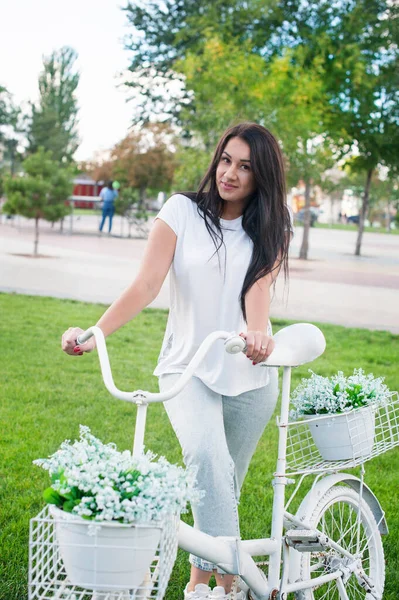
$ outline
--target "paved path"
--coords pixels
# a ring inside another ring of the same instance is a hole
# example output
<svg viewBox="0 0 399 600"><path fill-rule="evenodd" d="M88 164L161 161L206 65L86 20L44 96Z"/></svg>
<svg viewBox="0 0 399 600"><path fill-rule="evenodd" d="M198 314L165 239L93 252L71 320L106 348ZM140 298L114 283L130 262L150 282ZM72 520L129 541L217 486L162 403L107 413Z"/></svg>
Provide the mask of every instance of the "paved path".
<svg viewBox="0 0 399 600"><path fill-rule="evenodd" d="M291 247L290 274L289 284L285 286L281 274L272 304L271 315L275 317L315 322L325 322L372 329L383 329L399 334L399 236L370 233L364 235L363 256L359 258L353 256L357 232L320 229L311 229L309 261L301 261L296 258L303 231L298 228ZM97 217L81 217L79 227L84 234L61 234L46 223L42 223L39 250L42 257L34 259L26 256L33 251L33 229L30 223L20 219L17 226L3 220L0 226L0 291L51 296L110 304L129 283L137 272L146 240L103 236L96 236ZM151 306L167 308L169 299L167 280L158 297ZM117 221L114 231L120 234L121 228Z"/></svg>

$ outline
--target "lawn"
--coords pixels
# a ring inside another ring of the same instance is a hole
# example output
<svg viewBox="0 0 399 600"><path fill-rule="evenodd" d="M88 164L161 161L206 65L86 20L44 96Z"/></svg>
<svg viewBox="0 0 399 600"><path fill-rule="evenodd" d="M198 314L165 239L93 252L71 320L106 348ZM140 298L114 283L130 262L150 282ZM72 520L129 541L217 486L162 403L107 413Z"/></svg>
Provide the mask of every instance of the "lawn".
<svg viewBox="0 0 399 600"><path fill-rule="evenodd" d="M78 324L84 328L96 323L105 306L46 298L0 294L2 384L0 392L1 403L0 424L2 433L0 442L1 496L0 600L25 600L27 595L28 531L29 521L43 506L41 495L47 482L46 474L32 464L33 459L46 456L56 450L63 439L77 437L79 424L87 424L102 441L114 441L120 449L131 448L133 439L135 406L111 398L103 386L96 354L73 358L61 353L60 336L67 327ZM386 382L391 389L399 389L399 337L386 332L378 332L327 325L320 325L327 339L327 351L310 366L318 373L328 375L340 370L349 373L355 367L362 367L368 372L386 376ZM161 343L167 315L166 311L146 310L130 324L109 338L109 349L116 385L123 389L140 389L157 390L157 381L152 375ZM264 537L269 534L272 492L270 484L274 468L277 436L274 420L269 424L258 447L244 486L240 507L242 538ZM391 534L384 539L387 567L385 600L397 600L399 587L399 450L395 449L366 464L366 480L379 499L386 513ZM150 406L146 439L147 447L174 462L181 460L179 447L162 406ZM166 596L168 600L180 599L189 572L185 554L180 552ZM293 371L294 386L307 372L307 366ZM287 323L274 321L276 331Z"/></svg>
<svg viewBox="0 0 399 600"><path fill-rule="evenodd" d="M314 226L315 228L326 229L330 229L352 231L358 231L358 226L355 224L351 224L337 223L333 224L316 222ZM374 227L370 226L366 226L364 229L365 232L372 233L383 233L397 235L399 234L399 228L397 227L388 231L385 226ZM295 220L295 226L303 227L303 223Z"/></svg>

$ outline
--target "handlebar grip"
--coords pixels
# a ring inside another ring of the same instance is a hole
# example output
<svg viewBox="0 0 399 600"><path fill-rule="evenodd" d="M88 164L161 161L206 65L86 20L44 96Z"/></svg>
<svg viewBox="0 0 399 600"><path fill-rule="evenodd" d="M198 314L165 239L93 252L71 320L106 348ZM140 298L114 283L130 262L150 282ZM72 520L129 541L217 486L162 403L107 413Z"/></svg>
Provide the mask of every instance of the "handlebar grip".
<svg viewBox="0 0 399 600"><path fill-rule="evenodd" d="M233 354L237 354L240 352L244 352L246 349L246 343L244 339L240 336L235 336L226 340L225 344L225 348L228 353Z"/></svg>
<svg viewBox="0 0 399 600"><path fill-rule="evenodd" d="M94 334L92 330L92 328L90 328L88 329L77 337L77 344L83 344L91 338Z"/></svg>

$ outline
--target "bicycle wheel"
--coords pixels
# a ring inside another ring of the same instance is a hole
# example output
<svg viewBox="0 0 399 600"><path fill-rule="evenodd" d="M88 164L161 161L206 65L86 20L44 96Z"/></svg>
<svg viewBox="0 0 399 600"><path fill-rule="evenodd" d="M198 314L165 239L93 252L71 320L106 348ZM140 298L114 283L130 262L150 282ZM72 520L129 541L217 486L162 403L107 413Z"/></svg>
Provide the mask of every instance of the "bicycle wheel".
<svg viewBox="0 0 399 600"><path fill-rule="evenodd" d="M360 499L359 494L351 488L340 486L331 488L320 500L307 520L311 526L322 532L333 541L339 544L346 550L358 558L357 567L352 573L353 561L334 549L329 548L325 550L311 553L303 553L301 557L301 580L312 579L337 570L340 566L347 569L348 575L344 584L346 592L350 600L368 600L381 599L384 587L385 575L384 556L380 533L373 513L363 498L361 503L360 522L360 530L358 536L358 510ZM297 600L340 600L340 595L335 581L331 581L311 590L307 590L297 593ZM374 585L373 592L369 593L362 585L368 583ZM362 570L366 577L362 575Z"/></svg>

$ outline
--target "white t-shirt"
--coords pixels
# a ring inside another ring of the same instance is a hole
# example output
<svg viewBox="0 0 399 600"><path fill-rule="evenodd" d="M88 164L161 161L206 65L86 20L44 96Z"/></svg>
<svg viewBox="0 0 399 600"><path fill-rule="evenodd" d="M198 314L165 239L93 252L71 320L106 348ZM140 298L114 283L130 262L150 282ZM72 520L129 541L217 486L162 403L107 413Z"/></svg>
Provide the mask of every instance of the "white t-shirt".
<svg viewBox="0 0 399 600"><path fill-rule="evenodd" d="M162 348L154 375L183 372L205 337L217 329L239 334L248 330L240 308L240 294L252 254L253 243L242 227L242 217L232 220L220 219L224 242L219 251L219 261L214 243L194 202L182 194L175 194L165 203L157 216L171 227L177 237L175 253L170 272L170 310ZM269 377L268 368L256 365L242 353L234 355L226 353L221 339L215 343L195 373L212 391L226 395L233 396L267 385ZM272 328L269 321L269 336Z"/></svg>

